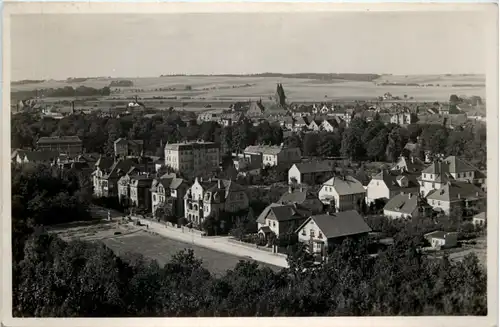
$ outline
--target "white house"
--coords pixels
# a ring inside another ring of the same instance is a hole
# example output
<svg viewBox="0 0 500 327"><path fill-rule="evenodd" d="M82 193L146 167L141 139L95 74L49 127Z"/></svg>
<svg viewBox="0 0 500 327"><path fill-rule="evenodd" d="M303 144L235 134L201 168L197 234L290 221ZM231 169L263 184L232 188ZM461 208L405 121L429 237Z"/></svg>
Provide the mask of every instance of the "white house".
<svg viewBox="0 0 500 327"><path fill-rule="evenodd" d="M292 233L313 213L309 210L297 204L286 204L272 203L264 209L257 219L259 234L264 237L268 237L272 233L278 236L281 234Z"/></svg>
<svg viewBox="0 0 500 327"><path fill-rule="evenodd" d="M428 203L436 210L444 212L445 214L449 214L455 210L461 209L468 210L472 212L479 212L485 209L486 199L486 195L481 188L467 182L461 182L449 181L438 189L431 191L426 198Z"/></svg>
<svg viewBox="0 0 500 327"><path fill-rule="evenodd" d="M476 226L484 226L486 223L486 212L482 211L484 212L482 212L478 214L473 217L473 224Z"/></svg>
<svg viewBox="0 0 500 327"><path fill-rule="evenodd" d="M315 184L324 182L325 177L328 178L333 172L334 166L334 162L326 160L324 161L314 161L303 163L297 163L292 165L288 172L288 180L289 184Z"/></svg>
<svg viewBox="0 0 500 327"><path fill-rule="evenodd" d="M356 209L361 203L365 197L366 193L365 189L360 181L351 176L344 176L340 177L333 177L323 184L319 192L319 197L322 202L326 204L332 204L333 201L336 211L344 211Z"/></svg>
<svg viewBox="0 0 500 327"><path fill-rule="evenodd" d="M388 200L398 194L405 193L417 194L419 192L419 188L417 180L417 175L398 171L392 171L384 170L373 177L366 188L366 200L367 204L372 204L375 200L380 199Z"/></svg>
<svg viewBox="0 0 500 327"><path fill-rule="evenodd" d="M310 216L297 230L298 241L309 245L309 252L317 256L325 257L336 245L340 244L347 237L361 237L371 232L371 229L360 215L354 210L331 214L325 214Z"/></svg>
<svg viewBox="0 0 500 327"><path fill-rule="evenodd" d="M457 245L457 233L451 232L436 231L424 235L424 236L429 242L433 248L438 249L445 248L449 248L453 247Z"/></svg>
<svg viewBox="0 0 500 327"><path fill-rule="evenodd" d="M276 166L284 164L286 165L296 163L301 161L301 150L296 147L286 147L282 144L278 146L268 146L262 145L252 146L248 146L244 151L245 155L256 156L262 156L262 167Z"/></svg>

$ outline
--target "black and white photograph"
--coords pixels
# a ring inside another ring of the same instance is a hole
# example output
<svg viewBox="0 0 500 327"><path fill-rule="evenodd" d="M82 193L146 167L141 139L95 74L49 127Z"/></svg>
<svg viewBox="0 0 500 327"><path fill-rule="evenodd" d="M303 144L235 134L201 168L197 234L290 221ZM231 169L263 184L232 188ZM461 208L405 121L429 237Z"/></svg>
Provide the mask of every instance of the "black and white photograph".
<svg viewBox="0 0 500 327"><path fill-rule="evenodd" d="M95 4L20 4L5 2L4 7L3 51L2 166L3 270L3 318L12 323L28 318L58 318L387 317L473 317L478 320L457 319L458 325L491 326L498 323L498 6L490 4L436 5L340 5L324 11L312 4L219 4L211 9L210 4L116 4L106 7Z"/></svg>

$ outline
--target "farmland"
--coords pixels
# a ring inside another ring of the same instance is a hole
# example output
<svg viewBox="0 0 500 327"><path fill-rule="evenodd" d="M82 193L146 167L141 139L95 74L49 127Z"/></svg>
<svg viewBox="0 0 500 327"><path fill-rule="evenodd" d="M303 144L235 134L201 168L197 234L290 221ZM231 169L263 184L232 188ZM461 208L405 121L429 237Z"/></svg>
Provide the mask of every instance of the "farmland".
<svg viewBox="0 0 500 327"><path fill-rule="evenodd" d="M50 88L59 88L69 86L76 87L83 85L88 87L101 88L109 86L112 80L129 80L133 82L133 87L112 87L112 98L124 98L136 95L143 99L149 99L158 96L180 100L214 101L212 100L241 101L251 99L261 99L268 102L273 97L277 81L283 84L289 102L308 101L367 100L373 100L387 92L400 97L404 96L413 97L414 101L447 101L451 94L470 96L475 95L485 98L485 78L480 75L417 75L411 76L384 75L373 81L354 81L335 79L328 80L282 77L222 76L169 76L145 78L91 78L80 83L50 80L39 83L27 83L12 85L11 92Z"/></svg>

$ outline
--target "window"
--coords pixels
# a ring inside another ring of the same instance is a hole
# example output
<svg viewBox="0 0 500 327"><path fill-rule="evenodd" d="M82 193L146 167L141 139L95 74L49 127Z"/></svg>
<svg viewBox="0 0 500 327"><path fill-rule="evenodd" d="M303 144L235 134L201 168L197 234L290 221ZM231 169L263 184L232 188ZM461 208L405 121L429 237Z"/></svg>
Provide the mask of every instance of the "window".
<svg viewBox="0 0 500 327"><path fill-rule="evenodd" d="M273 221L273 227L277 226L276 225L275 221Z"/></svg>
<svg viewBox="0 0 500 327"><path fill-rule="evenodd" d="M439 200L438 202L437 200L437 205L441 205Z"/></svg>
<svg viewBox="0 0 500 327"><path fill-rule="evenodd" d="M322 234L320 231L318 234L318 238L321 239L322 239Z"/></svg>
<svg viewBox="0 0 500 327"><path fill-rule="evenodd" d="M153 194L153 201L156 201L156 195Z"/></svg>
<svg viewBox="0 0 500 327"><path fill-rule="evenodd" d="M305 229L302 229L302 235L305 236L306 236L306 232Z"/></svg>
<svg viewBox="0 0 500 327"><path fill-rule="evenodd" d="M377 180L376 185L377 186L379 186L379 182Z"/></svg>
<svg viewBox="0 0 500 327"><path fill-rule="evenodd" d="M315 236L315 234L314 229L310 229L310 235L313 239Z"/></svg>
<svg viewBox="0 0 500 327"><path fill-rule="evenodd" d="M424 174L424 178L427 178L427 174Z"/></svg>

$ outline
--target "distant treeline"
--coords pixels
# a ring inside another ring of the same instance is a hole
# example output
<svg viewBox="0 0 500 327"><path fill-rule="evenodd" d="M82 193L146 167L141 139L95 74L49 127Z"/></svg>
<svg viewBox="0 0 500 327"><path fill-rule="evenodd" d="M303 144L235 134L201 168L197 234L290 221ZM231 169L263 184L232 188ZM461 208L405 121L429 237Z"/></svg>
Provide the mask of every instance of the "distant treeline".
<svg viewBox="0 0 500 327"><path fill-rule="evenodd" d="M80 86L75 88L67 86L62 88L52 88L35 90L19 91L11 92L11 99L16 101L21 100L27 99L35 97L62 97L85 96L110 96L110 87L103 87L102 89L98 89L84 86Z"/></svg>
<svg viewBox="0 0 500 327"><path fill-rule="evenodd" d="M337 80L335 79L358 81L372 81L382 76L381 75L375 74L371 74L337 73L299 73L293 74L271 73L261 73L257 74L233 74L199 75L176 74L170 75L162 75L159 77L178 76L186 76L201 77L205 76L226 77L267 77L290 78L312 79L323 80Z"/></svg>
<svg viewBox="0 0 500 327"><path fill-rule="evenodd" d="M112 87L130 87L134 85L132 81L130 80L112 80L109 86Z"/></svg>
<svg viewBox="0 0 500 327"><path fill-rule="evenodd" d="M42 83L46 80L30 80L28 79L26 80L13 81L12 80L11 85L18 85L31 84Z"/></svg>
<svg viewBox="0 0 500 327"><path fill-rule="evenodd" d="M81 83L86 81L90 78L70 78L72 77L66 79L67 84L68 83Z"/></svg>
<svg viewBox="0 0 500 327"><path fill-rule="evenodd" d="M450 86L450 85L446 84L440 85L442 84L429 84L421 83L423 84L415 83L408 83L388 82L384 82L380 83L377 83L377 85L382 86L404 86L425 87L423 86L431 87L435 87L433 86L440 87L440 86L445 87ZM451 83L451 87L485 87L485 84L452 84Z"/></svg>

